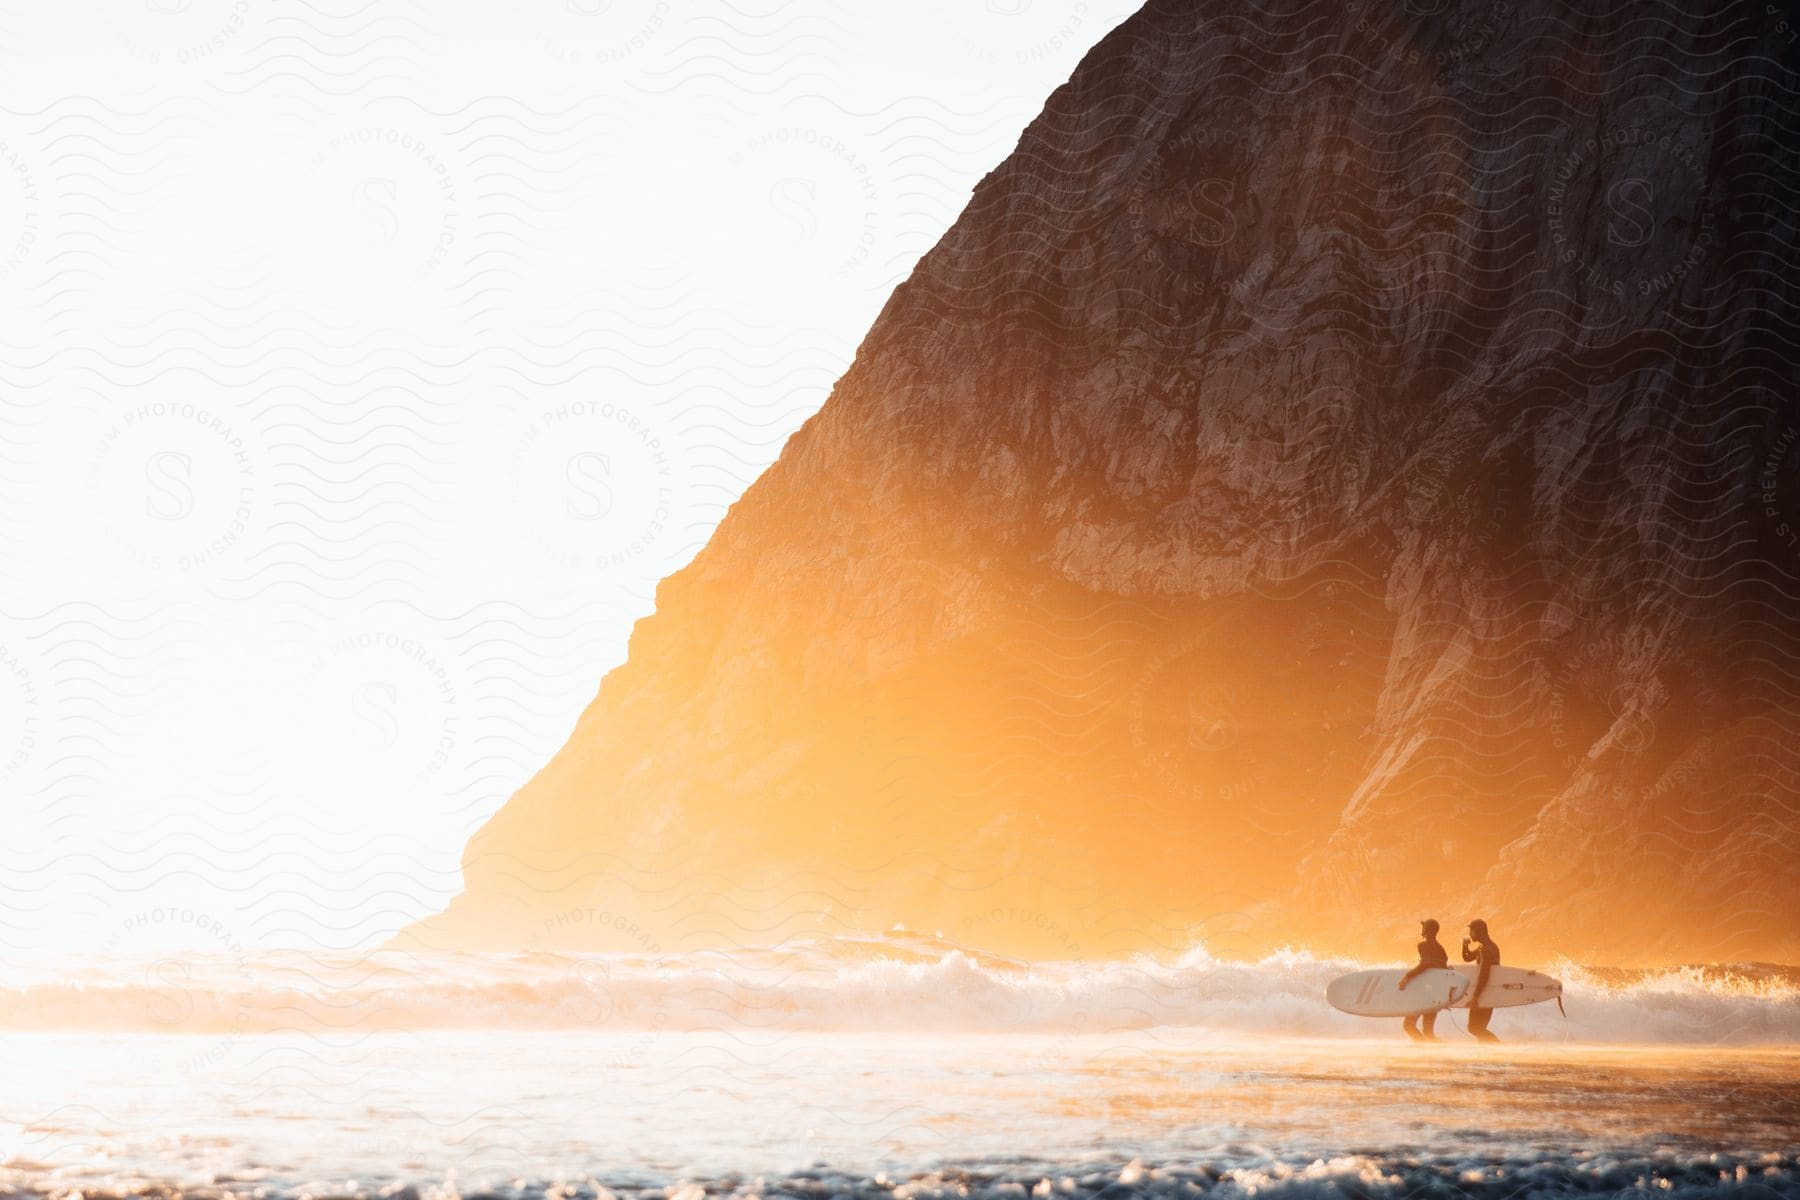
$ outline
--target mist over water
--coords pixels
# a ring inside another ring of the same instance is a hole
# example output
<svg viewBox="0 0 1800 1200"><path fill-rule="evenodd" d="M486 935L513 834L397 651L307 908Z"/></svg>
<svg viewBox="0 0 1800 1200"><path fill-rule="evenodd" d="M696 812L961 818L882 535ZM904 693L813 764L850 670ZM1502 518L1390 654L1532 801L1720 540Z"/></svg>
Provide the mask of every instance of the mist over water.
<svg viewBox="0 0 1800 1200"><path fill-rule="evenodd" d="M1263 1037L1239 1041L1168 1029L1114 1034L501 1032L0 1036L0 1195L241 1197L562 1200L701 1200L701 1196L1070 1198L1273 1195L1345 1197L1680 1194L1793 1195L1800 1119L1800 1056L1791 1050L1418 1045Z"/></svg>
<svg viewBox="0 0 1800 1200"><path fill-rule="evenodd" d="M459 1200L702 1200L711 1197L1030 1200L1208 1196L1349 1197L1673 1194L1800 1195L1800 985L1792 968L1740 966L1625 973L1543 963L1567 982L1567 1021L1545 1004L1496 1014L1502 1046L1477 1046L1446 1013L1436 1046L1408 1042L1393 1020L1359 1020L1329 1009L1321 993L1332 976L1373 964L1287 952L1249 963L1216 959L1199 947L1166 958L1028 963L979 954L929 936L900 932L725 954L321 956L290 951L173 953L154 959L8 965L0 993L0 1197L186 1195L221 1200Z"/></svg>
<svg viewBox="0 0 1800 1200"><path fill-rule="evenodd" d="M75 960L10 968L0 983L0 1030L128 1031L205 1034L308 1030L628 1030L669 1032L846 1031L1097 1034L1169 1028L1222 1037L1392 1038L1397 1022L1350 1017L1326 1006L1322 992L1333 977L1366 967L1403 965L1285 952L1251 962L1214 958L1203 946L1165 957L1027 963L977 952L925 935L897 931L880 937L850 937L731 952L611 954L426 954L395 952L324 956L294 951L176 952L135 960ZM1800 969L1766 964L1720 964L1651 970L1606 969L1556 962L1534 965L1564 980L1566 1016L1552 1004L1500 1010L1494 1029L1510 1040L1539 1044L1800 1045ZM1460 1039L1463 1013L1443 1015L1439 1032Z"/></svg>

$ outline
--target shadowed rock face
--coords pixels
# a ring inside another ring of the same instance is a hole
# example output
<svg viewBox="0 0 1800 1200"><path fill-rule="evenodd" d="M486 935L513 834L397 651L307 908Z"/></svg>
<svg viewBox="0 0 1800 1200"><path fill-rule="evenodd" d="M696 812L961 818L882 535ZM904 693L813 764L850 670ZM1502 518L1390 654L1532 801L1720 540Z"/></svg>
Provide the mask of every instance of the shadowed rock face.
<svg viewBox="0 0 1800 1200"><path fill-rule="evenodd" d="M407 941L510 948L686 949L901 924L1004 953L1065 957L1190 944L1238 955L1285 944L1400 955L1419 916L1487 917L1512 960L1558 953L1616 962L1800 955L1800 455L1795 32L1765 7L1470 0L1293 3L1154 3L1098 45L882 313L832 397L659 599L563 749L468 845L465 893Z"/></svg>

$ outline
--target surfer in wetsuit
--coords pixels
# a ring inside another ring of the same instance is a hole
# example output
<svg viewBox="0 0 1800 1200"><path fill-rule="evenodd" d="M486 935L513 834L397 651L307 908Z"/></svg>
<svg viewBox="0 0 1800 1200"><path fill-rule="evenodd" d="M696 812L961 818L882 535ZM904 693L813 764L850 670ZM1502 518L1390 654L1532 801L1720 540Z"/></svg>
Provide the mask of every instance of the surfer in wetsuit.
<svg viewBox="0 0 1800 1200"><path fill-rule="evenodd" d="M1440 925L1434 918L1421 921L1422 938L1417 947L1420 962L1403 976L1397 987L1403 991L1411 980L1426 970L1448 967L1447 950L1436 940ZM1423 1027L1421 1032L1419 1014L1407 1015L1403 1021L1403 1030L1415 1040L1435 1040L1434 1028L1437 1011L1423 1013Z"/></svg>
<svg viewBox="0 0 1800 1200"><path fill-rule="evenodd" d="M1492 968L1500 964L1500 950L1491 938L1485 919L1474 919L1469 923L1468 932L1462 943L1462 957L1464 962L1474 962L1480 964L1470 994L1468 1032L1477 1039L1492 1042L1500 1040L1488 1030L1488 1022L1492 1014L1492 1008L1474 1006L1480 997Z"/></svg>

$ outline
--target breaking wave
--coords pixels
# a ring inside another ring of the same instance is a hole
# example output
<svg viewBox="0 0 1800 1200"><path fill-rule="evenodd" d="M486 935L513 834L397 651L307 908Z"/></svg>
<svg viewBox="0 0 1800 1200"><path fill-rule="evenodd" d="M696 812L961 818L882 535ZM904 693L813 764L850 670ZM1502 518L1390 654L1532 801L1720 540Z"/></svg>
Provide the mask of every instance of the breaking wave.
<svg viewBox="0 0 1800 1200"><path fill-rule="evenodd" d="M0 992L0 1029L181 1032L607 1028L679 1031L786 1029L1097 1033L1175 1027L1235 1036L1392 1037L1392 1022L1347 1017L1324 1004L1323 988L1338 975L1374 964L1286 951L1255 961L1220 960L1198 947L1171 958L1026 963L970 951L925 935L899 933L733 953L566 955L422 954L393 951L334 957L288 951L163 957L134 963L79 962L12 972ZM1675 1044L1800 1044L1800 969L1764 964L1722 964L1644 971L1607 970L1554 962L1541 967L1565 980L1566 1019L1552 1004L1500 1011L1495 1027L1513 1041ZM1440 1019L1440 1033L1463 1018L1453 1012Z"/></svg>
<svg viewBox="0 0 1800 1200"><path fill-rule="evenodd" d="M818 1168L776 1177L732 1177L664 1183L516 1180L473 1193L484 1200L1000 1200L1246 1200L1386 1200L1438 1195L1464 1200L1515 1200L1519 1197L1656 1196L1687 1200L1715 1197L1785 1197L1800 1194L1800 1163L1789 1156L1713 1154L1684 1158L1668 1154L1430 1158L1361 1154L1289 1161L1244 1154L1208 1164L1051 1166L1034 1170L1027 1163L943 1170L894 1178ZM295 1188L272 1187L254 1178L233 1177L213 1186L188 1186L182 1193L194 1200L227 1200L245 1183L259 1183L256 1194L279 1198L323 1192L351 1200L460 1200L471 1194L448 1183L418 1186L397 1182L375 1186L319 1181ZM86 1200L119 1200L144 1194L141 1187L86 1188ZM32 1197L54 1194L15 1184L10 1195Z"/></svg>

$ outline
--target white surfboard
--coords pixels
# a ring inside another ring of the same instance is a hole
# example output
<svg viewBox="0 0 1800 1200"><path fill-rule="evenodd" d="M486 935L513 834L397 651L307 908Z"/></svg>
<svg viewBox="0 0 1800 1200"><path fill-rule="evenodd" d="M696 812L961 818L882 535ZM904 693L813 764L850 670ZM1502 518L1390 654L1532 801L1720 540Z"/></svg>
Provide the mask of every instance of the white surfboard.
<svg viewBox="0 0 1800 1200"><path fill-rule="evenodd" d="M1328 1003L1341 1011L1354 1015L1374 1017L1400 1017L1433 1012L1452 1005L1466 996L1471 981L1454 970L1432 968L1414 976L1402 991L1398 985L1407 972L1403 969L1383 969L1355 972L1332 981L1325 990Z"/></svg>
<svg viewBox="0 0 1800 1200"><path fill-rule="evenodd" d="M1512 1007L1556 1000L1562 995L1562 981L1536 971L1501 965L1493 968L1478 1000L1478 1007L1495 1008ZM1453 970L1464 976L1472 987L1479 968L1478 964L1460 964ZM1465 993L1452 1006L1471 1007L1472 998Z"/></svg>

